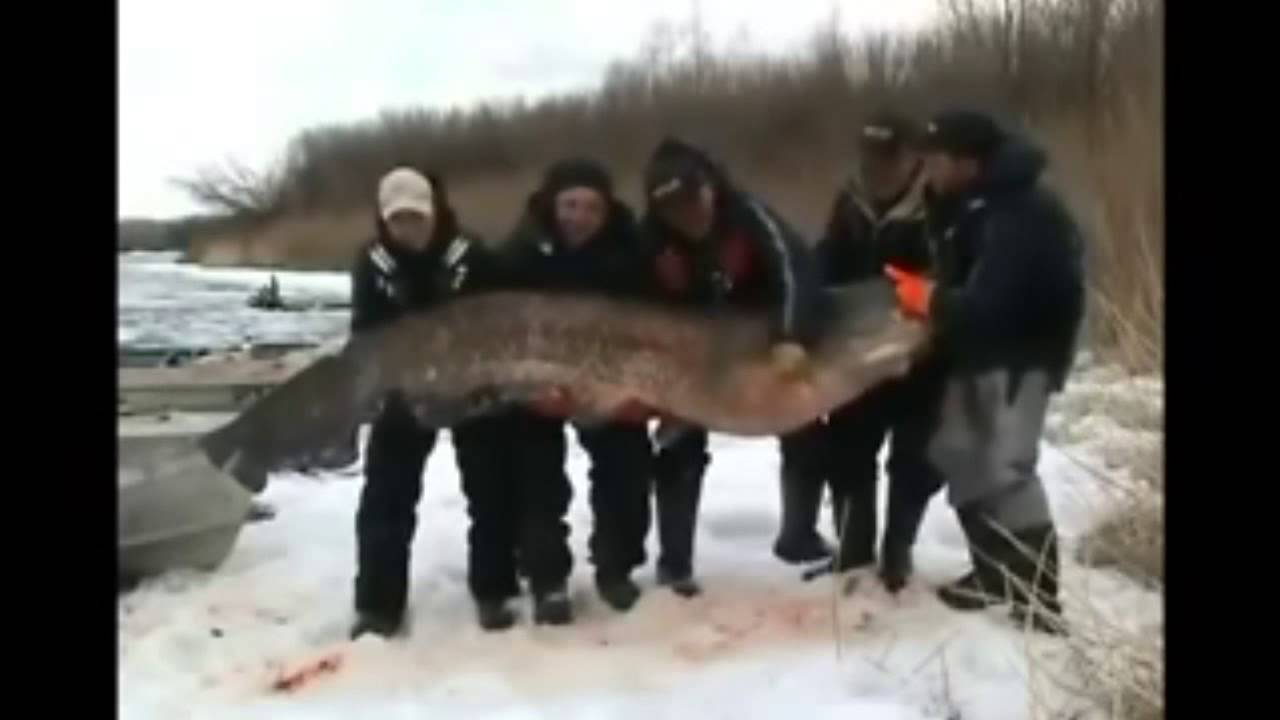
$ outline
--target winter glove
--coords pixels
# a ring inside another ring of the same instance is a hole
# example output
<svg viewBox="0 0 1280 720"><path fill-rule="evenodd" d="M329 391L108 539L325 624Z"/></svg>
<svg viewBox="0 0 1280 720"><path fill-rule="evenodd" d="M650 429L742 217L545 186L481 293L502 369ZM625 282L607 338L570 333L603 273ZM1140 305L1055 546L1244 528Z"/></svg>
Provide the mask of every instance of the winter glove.
<svg viewBox="0 0 1280 720"><path fill-rule="evenodd" d="M919 318L926 318L934 289L935 283L923 276L890 265L885 267L885 273L894 283L899 304L905 314Z"/></svg>
<svg viewBox="0 0 1280 720"><path fill-rule="evenodd" d="M534 411L545 416L557 418L566 418L571 416L575 409L572 397L567 390L561 387L551 387L529 403Z"/></svg>
<svg viewBox="0 0 1280 720"><path fill-rule="evenodd" d="M771 350L771 362L773 369L786 379L798 379L808 374L810 369L808 354L804 347L798 343L788 341L774 344Z"/></svg>
<svg viewBox="0 0 1280 720"><path fill-rule="evenodd" d="M620 407L613 415L613 419L620 422L631 424L644 425L654 414L653 409L644 404L634 400L629 400Z"/></svg>
<svg viewBox="0 0 1280 720"><path fill-rule="evenodd" d="M655 269L659 282L665 291L672 293L683 293L690 285L689 269L686 263L676 251L668 247L655 259Z"/></svg>

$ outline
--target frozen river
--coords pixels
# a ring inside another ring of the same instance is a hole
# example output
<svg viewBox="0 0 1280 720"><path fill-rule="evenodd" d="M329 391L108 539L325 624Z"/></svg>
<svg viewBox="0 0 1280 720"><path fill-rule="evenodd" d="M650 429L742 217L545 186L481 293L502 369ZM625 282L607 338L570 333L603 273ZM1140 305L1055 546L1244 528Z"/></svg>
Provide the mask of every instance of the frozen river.
<svg viewBox="0 0 1280 720"><path fill-rule="evenodd" d="M249 308L245 301L275 273L283 296L290 301L348 301L349 279L345 273L286 272L242 268L214 269L178 263L178 253L130 253L118 255L118 314L117 337L120 344L151 346L190 346L220 348L255 342L318 342L346 335L349 311L271 312Z"/></svg>

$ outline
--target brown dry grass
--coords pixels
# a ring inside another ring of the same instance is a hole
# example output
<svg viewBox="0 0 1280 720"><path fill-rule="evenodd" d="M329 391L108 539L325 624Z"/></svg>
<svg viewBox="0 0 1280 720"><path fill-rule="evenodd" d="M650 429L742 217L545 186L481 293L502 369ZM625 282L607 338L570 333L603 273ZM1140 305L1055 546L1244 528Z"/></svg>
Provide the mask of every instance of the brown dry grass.
<svg viewBox="0 0 1280 720"><path fill-rule="evenodd" d="M225 229L201 238L188 249L188 256L199 263L210 266L240 266L273 267L307 270L346 270L357 246L369 236L371 213L349 212L342 214L290 217L269 223L240 228Z"/></svg>
<svg viewBox="0 0 1280 720"><path fill-rule="evenodd" d="M1164 494L1164 472L1162 448L1155 448L1149 451L1136 452L1130 479L1105 484L1111 510L1081 541L1078 559L1086 566L1117 569L1145 586L1159 588L1163 587L1165 552Z"/></svg>
<svg viewBox="0 0 1280 720"><path fill-rule="evenodd" d="M1047 667L1032 652L1028 654L1032 672L1073 697L1084 700L1105 712L1105 717L1126 720L1162 720L1164 716L1164 623L1135 625L1125 611L1118 609L1114 599L1063 583L1063 599L1070 611L1066 665ZM1163 593L1165 564L1164 471L1162 448L1156 447L1133 453L1126 464L1128 474L1112 476L1076 459L1105 491L1102 498L1108 510L1079 543L1076 558L1084 567L1115 570L1147 590ZM1034 709L1036 715L1056 716L1042 699Z"/></svg>
<svg viewBox="0 0 1280 720"><path fill-rule="evenodd" d="M1150 720L1164 717L1164 626L1133 629L1124 628L1100 609L1100 604L1086 598L1079 604L1084 625L1072 642L1080 672L1086 679L1086 689L1096 698L1110 707L1111 717ZM1111 483L1114 509L1081 541L1080 560L1087 566L1116 569L1148 588L1163 592L1165 571L1164 467L1162 449L1158 448L1133 463L1128 481Z"/></svg>
<svg viewBox="0 0 1280 720"><path fill-rule="evenodd" d="M1164 218L1163 115L1157 98L1128 97L1105 121L1088 124L1084 119L1046 123L1043 133L1056 161L1053 176L1079 218L1090 238L1091 314L1088 331L1091 346L1109 351L1108 357L1137 372L1157 372L1163 369L1164 275Z"/></svg>
<svg viewBox="0 0 1280 720"><path fill-rule="evenodd" d="M1139 624L1111 598L1070 582L1061 582L1060 595L1067 612L1065 641L1059 645L1038 645L1044 637L1028 626L1024 628L1032 718L1063 718L1063 699L1102 711L1105 717L1121 720L1164 720L1164 635L1162 622ZM1115 492L1113 511L1086 537L1079 557L1085 566L1116 569L1151 590L1163 591L1164 564L1163 560L1164 540L1163 503L1159 488L1148 480L1118 481L1103 479ZM1028 592L1028 583L1007 575L1008 582ZM1037 549L1023 546L1022 551L1035 558ZM1058 691L1052 700L1044 686L1051 686ZM1042 654L1046 649L1058 659Z"/></svg>

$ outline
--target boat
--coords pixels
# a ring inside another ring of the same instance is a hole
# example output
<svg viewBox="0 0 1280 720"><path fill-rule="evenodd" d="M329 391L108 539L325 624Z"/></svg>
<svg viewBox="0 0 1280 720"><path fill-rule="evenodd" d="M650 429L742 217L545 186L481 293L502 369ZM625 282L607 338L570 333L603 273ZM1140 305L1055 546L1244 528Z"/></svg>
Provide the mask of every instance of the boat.
<svg viewBox="0 0 1280 720"><path fill-rule="evenodd" d="M226 474L213 466L195 444L196 438L229 418L226 414L186 415L160 413L149 416L118 417L118 574L123 587L141 579L177 569L217 570L230 554L252 509L252 495Z"/></svg>
<svg viewBox="0 0 1280 720"><path fill-rule="evenodd" d="M216 570L230 553L244 524L254 519L270 519L271 509L258 505L239 483L210 463L196 443L200 436L231 420L237 412L311 362L324 345L278 343L222 352L189 352L181 363L122 363L118 370L118 538L121 587L127 587L142 578L178 568ZM357 432L344 445L300 461L297 471L349 470L360 461Z"/></svg>
<svg viewBox="0 0 1280 720"><path fill-rule="evenodd" d="M179 367L202 361L213 360L228 356L246 356L251 359L260 360L276 359L295 352L313 350L318 344L313 342L253 342L240 347L222 347L143 345L123 344L118 346L118 367L140 368Z"/></svg>
<svg viewBox="0 0 1280 720"><path fill-rule="evenodd" d="M140 367L122 364L118 368L118 415L146 414L173 410L199 412L239 411L256 399L284 381L311 361L314 348L289 350L283 344L273 351L233 351L205 353L182 363Z"/></svg>

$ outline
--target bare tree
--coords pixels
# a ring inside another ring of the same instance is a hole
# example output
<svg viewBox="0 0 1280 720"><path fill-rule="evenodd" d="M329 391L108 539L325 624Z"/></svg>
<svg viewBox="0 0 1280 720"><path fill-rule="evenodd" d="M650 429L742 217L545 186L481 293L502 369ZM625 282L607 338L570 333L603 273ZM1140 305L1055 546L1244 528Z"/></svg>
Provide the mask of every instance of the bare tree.
<svg viewBox="0 0 1280 720"><path fill-rule="evenodd" d="M187 193L198 203L213 210L239 216L260 217L269 215L276 210L280 186L278 174L270 172L256 173L235 159L229 159L222 168L205 168L197 172L195 178L176 178L171 181Z"/></svg>

